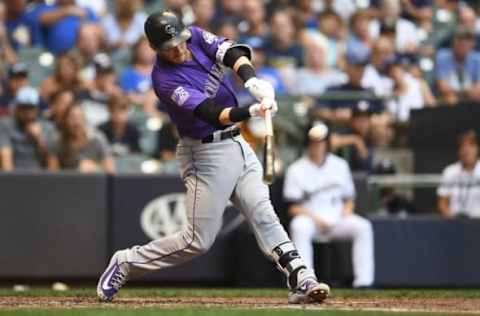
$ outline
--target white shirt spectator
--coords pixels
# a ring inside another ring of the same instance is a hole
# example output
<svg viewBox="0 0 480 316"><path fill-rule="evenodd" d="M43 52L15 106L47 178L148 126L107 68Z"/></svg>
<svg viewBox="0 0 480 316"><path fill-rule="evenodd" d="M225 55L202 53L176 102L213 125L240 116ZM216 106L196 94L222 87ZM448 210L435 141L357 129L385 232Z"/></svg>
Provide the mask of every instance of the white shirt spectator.
<svg viewBox="0 0 480 316"><path fill-rule="evenodd" d="M365 67L364 74L361 81L361 86L364 88L369 88L374 92L376 96L381 97L389 97L393 94L394 84L393 80L387 76L382 75L377 71L373 65L370 64Z"/></svg>
<svg viewBox="0 0 480 316"><path fill-rule="evenodd" d="M130 46L136 43L144 34L144 24L148 16L143 12L136 12L132 22L129 27L125 30L121 29L116 20L114 15L110 14L104 18L102 22L102 26L104 30L107 43L112 46L122 42Z"/></svg>
<svg viewBox="0 0 480 316"><path fill-rule="evenodd" d="M401 18L397 20L395 27L395 33L396 35L395 40L396 52L404 52L408 51L408 47L412 46L417 47L419 42L418 33L419 35L418 29L415 24L405 19ZM380 34L380 22L377 20L373 20L370 25L370 31L373 38L378 38Z"/></svg>
<svg viewBox="0 0 480 316"><path fill-rule="evenodd" d="M411 109L419 109L423 108L425 103L424 98L422 93L421 82L415 77L408 73L404 73L404 81L407 87L405 93L401 94L398 99L398 102L388 102L387 106L389 110L393 115L397 121L405 122L409 120L410 114Z"/></svg>
<svg viewBox="0 0 480 316"><path fill-rule="evenodd" d="M466 215L472 217L480 217L480 164L478 160L472 172L469 172L463 168L460 162L453 163L445 168L442 174L441 184L437 190L437 196L449 198L449 206L452 212L452 215Z"/></svg>
<svg viewBox="0 0 480 316"><path fill-rule="evenodd" d="M96 1L88 0L76 0L76 4L81 7L86 7L92 10L96 15L100 17L104 16L107 11L107 5L105 0L94 0Z"/></svg>

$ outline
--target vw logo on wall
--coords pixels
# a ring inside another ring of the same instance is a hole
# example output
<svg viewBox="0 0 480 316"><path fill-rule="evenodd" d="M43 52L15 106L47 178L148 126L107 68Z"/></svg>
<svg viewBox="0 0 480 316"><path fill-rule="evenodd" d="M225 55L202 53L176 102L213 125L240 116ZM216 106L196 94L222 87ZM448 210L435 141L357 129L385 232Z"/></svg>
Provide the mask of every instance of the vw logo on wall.
<svg viewBox="0 0 480 316"><path fill-rule="evenodd" d="M149 238L153 240L174 234L187 226L186 193L171 193L156 198L148 203L144 208L140 216L140 224L143 231ZM224 223L219 235L226 235L233 231L243 223L244 219L243 215L239 214L237 210L232 207L229 203L223 217Z"/></svg>
<svg viewBox="0 0 480 316"><path fill-rule="evenodd" d="M186 198L186 193L173 193L171 194L163 195L153 200L146 205L141 214L140 223L143 230L146 235L153 240L156 239L167 236L179 231L187 225L187 218L185 202Z"/></svg>

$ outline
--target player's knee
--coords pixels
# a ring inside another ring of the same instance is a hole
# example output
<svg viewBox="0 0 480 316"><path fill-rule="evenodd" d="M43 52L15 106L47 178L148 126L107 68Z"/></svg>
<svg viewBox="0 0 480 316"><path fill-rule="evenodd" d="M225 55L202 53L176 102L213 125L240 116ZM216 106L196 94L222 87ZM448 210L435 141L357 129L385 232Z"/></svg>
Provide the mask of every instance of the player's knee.
<svg viewBox="0 0 480 316"><path fill-rule="evenodd" d="M200 233L191 229L185 229L182 234L183 239L185 242L188 249L192 254L196 255L200 255L206 253L210 249L213 244L215 239L208 236Z"/></svg>
<svg viewBox="0 0 480 316"><path fill-rule="evenodd" d="M307 216L299 215L293 218L290 224L290 233L293 235L297 235L302 234L305 230L310 224L310 220Z"/></svg>

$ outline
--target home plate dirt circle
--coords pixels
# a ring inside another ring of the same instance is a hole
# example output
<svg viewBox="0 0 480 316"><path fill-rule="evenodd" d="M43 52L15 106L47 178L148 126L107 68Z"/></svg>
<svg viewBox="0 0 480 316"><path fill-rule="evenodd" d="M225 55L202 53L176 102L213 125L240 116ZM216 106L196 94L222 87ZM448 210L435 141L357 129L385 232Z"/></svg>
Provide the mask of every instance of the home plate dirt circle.
<svg viewBox="0 0 480 316"><path fill-rule="evenodd" d="M321 304L307 305L290 305L286 303L286 299L277 298L241 297L230 298L216 297L180 297L170 298L162 297L140 298L119 298L110 303L101 303L96 298L86 297L34 297L9 296L0 298L0 309L41 308L65 308L69 309L82 308L170 308L195 307L210 308L214 307L225 308L254 309L279 309L340 310L375 311L430 312L454 312L460 314L471 314L480 312L480 299L444 298L358 298L330 298Z"/></svg>

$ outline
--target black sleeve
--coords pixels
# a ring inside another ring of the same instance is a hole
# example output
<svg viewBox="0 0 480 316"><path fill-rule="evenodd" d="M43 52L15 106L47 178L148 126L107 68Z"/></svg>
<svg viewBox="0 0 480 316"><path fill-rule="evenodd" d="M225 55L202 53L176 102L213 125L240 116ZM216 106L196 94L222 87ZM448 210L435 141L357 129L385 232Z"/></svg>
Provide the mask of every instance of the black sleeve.
<svg viewBox="0 0 480 316"><path fill-rule="evenodd" d="M221 113L225 108L221 107L214 103L213 99L207 99L195 108L194 115L204 121L216 127L223 127L219 119ZM249 111L249 107L236 107L231 109L229 114L229 118L231 122L240 122L247 119L251 117Z"/></svg>
<svg viewBox="0 0 480 316"><path fill-rule="evenodd" d="M223 127L219 120L220 113L222 112L224 108L217 105L215 103L212 99L208 98L196 107L194 111L194 115L200 119L216 127Z"/></svg>
<svg viewBox="0 0 480 316"><path fill-rule="evenodd" d="M236 45L231 47L227 50L223 59L223 62L225 66L232 68L237 60L241 57L244 56L251 60L251 52L248 46L244 45Z"/></svg>

